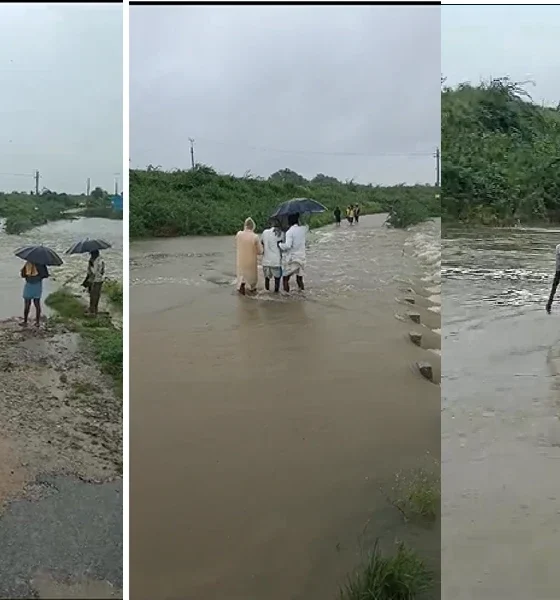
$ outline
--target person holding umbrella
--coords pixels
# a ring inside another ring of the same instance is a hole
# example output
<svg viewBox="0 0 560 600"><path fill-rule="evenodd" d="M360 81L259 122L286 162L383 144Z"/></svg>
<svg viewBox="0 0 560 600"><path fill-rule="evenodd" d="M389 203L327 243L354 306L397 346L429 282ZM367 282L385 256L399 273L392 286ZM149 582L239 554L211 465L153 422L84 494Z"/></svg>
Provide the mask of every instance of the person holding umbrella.
<svg viewBox="0 0 560 600"><path fill-rule="evenodd" d="M105 264L100 255L100 250L110 248L110 244L103 240L95 240L85 239L75 244L66 251L66 254L79 254L90 253L90 259L88 262L87 273L82 285L88 292L90 297L89 310L90 315L97 316L98 312L98 308L105 276Z"/></svg>
<svg viewBox="0 0 560 600"><path fill-rule="evenodd" d="M35 325L39 328L42 311L41 302L43 287L43 280L49 277L49 273L47 267L49 265L59 266L63 264L62 260L55 251L44 246L31 246L18 249L15 253L16 256L26 261L20 272L21 277L25 280L23 292L24 307L23 326L27 326L32 302L35 308Z"/></svg>
<svg viewBox="0 0 560 600"><path fill-rule="evenodd" d="M288 215L288 220L289 228L286 234L285 243L279 242L278 246L285 255L285 268L282 269L283 281L283 288L285 292L290 292L289 281L292 275L296 275L296 282L300 291L304 291L304 282L303 278L306 259L306 228L299 224L299 213Z"/></svg>

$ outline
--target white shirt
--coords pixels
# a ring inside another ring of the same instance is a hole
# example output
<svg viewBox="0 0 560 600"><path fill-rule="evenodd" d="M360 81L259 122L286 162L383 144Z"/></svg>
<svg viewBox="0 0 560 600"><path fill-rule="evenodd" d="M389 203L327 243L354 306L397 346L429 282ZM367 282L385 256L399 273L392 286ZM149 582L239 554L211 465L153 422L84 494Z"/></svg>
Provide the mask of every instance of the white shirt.
<svg viewBox="0 0 560 600"><path fill-rule="evenodd" d="M104 283L105 264L101 257L99 257L94 260L93 265L91 268L91 277L94 283Z"/></svg>
<svg viewBox="0 0 560 600"><path fill-rule="evenodd" d="M299 225L293 225L287 230L285 243L281 243L280 246L281 250L286 254L285 258L287 263L296 262L304 266L306 257L306 238L307 228Z"/></svg>
<svg viewBox="0 0 560 600"><path fill-rule="evenodd" d="M281 267L281 253L277 243L282 241L282 235L280 231L277 232L274 228L269 228L263 231L261 239L263 246L263 250L262 267Z"/></svg>

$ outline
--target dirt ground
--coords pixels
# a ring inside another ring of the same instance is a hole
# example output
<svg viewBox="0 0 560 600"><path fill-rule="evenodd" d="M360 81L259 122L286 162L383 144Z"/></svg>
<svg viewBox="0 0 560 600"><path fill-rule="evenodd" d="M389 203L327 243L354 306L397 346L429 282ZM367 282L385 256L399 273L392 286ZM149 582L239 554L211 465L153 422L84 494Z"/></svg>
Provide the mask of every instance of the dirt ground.
<svg viewBox="0 0 560 600"><path fill-rule="evenodd" d="M68 330L64 325L48 323L40 328L22 328L17 319L0 321L0 452L5 459L0 462L0 508L8 500L24 492L24 488L40 474L74 475L85 481L96 482L109 481L122 475L122 400L116 397L110 380L101 373L93 357L85 351L78 335Z"/></svg>

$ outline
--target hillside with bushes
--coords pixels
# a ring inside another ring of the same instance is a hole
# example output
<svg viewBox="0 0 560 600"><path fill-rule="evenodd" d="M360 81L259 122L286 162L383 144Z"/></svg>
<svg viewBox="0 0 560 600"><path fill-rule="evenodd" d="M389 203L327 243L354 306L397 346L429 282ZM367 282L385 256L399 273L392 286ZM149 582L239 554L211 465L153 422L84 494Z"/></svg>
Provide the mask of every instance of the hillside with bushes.
<svg viewBox="0 0 560 600"><path fill-rule="evenodd" d="M517 223L541 223L560 222L560 107L549 107L537 105L526 90L527 84L513 82L508 78L499 78L474 86L466 83L455 87L444 86L442 90L442 215L443 221L496 225L511 225Z"/></svg>
<svg viewBox="0 0 560 600"><path fill-rule="evenodd" d="M338 205L343 211L347 205L359 203L363 214L393 211L393 226L406 226L440 214L440 207L434 186L400 186L386 187L343 182L321 173L309 181L299 174L287 169L276 172L266 179L252 176L238 177L218 173L210 167L198 164L193 170L169 172L150 166L145 170L130 170L130 236L135 238L192 235L231 235L238 231L246 217L250 216L256 221L259 231L265 226L268 218L279 203L294 197L308 197L323 203L331 212L312 216L309 223L313 227L332 222L332 210Z"/></svg>

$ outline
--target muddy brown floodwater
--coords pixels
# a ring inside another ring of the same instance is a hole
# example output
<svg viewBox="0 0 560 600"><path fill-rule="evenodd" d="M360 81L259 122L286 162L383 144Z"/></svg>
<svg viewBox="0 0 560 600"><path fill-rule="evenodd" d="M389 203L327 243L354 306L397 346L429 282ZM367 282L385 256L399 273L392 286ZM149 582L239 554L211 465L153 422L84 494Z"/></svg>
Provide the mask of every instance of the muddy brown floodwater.
<svg viewBox="0 0 560 600"><path fill-rule="evenodd" d="M442 381L442 491L444 506L442 518L442 547L443 597L447 600L553 600L560 597L560 572L557 567L557 557L560 550L560 490L558 479L560 460L560 437L558 377L559 312L558 303L549 317L544 310L555 268L554 249L560 241L560 229L518 229L451 231L443 242L444 312L444 377Z"/></svg>
<svg viewBox="0 0 560 600"><path fill-rule="evenodd" d="M130 568L131 596L136 600L159 598L251 600L322 600L335 597L338 586L358 561L358 538L369 518L369 533L398 527L399 520L378 493L379 484L392 481L396 472L416 465L430 452L437 460L440 446L440 388L419 375L413 363L430 359L438 372L438 352L413 346L406 335L412 326L403 318L408 306L397 301L412 283L426 290L416 308L436 332L425 328L427 340L438 338L439 266L439 223L431 223L409 232L384 229L384 216L371 216L355 227L327 228L311 233L305 295L275 296L262 292L255 298L237 297L234 288L234 238L187 238L138 242L131 245L131 475ZM415 548L439 563L439 531L431 530L415 535Z"/></svg>

